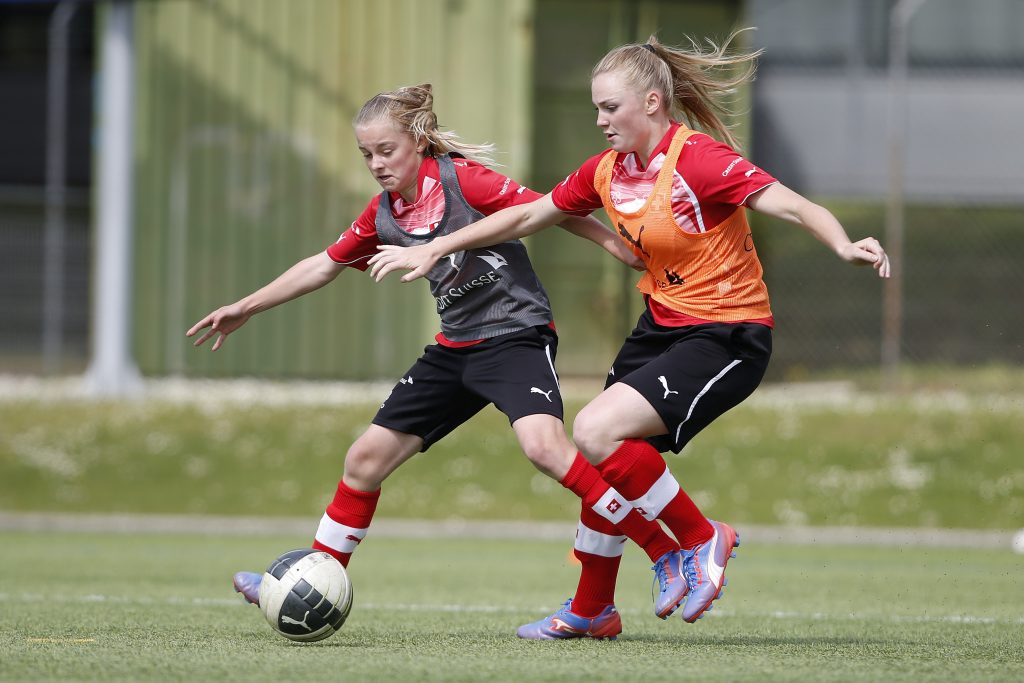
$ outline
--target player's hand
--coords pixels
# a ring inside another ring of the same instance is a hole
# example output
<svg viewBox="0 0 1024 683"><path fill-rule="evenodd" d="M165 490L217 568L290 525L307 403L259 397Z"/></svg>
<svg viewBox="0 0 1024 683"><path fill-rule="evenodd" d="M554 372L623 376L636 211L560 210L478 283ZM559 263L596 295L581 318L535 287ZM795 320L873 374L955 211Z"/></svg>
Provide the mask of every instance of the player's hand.
<svg viewBox="0 0 1024 683"><path fill-rule="evenodd" d="M191 337L201 330L209 328L194 342L194 346L199 346L212 337L219 334L218 338L214 343L211 350L216 351L222 346L227 336L245 324L252 314L244 311L242 306L238 303L222 307L210 313L194 325L187 331L186 336Z"/></svg>
<svg viewBox="0 0 1024 683"><path fill-rule="evenodd" d="M839 256L845 261L857 266L871 265L878 273L879 277L889 278L891 274L891 264L888 256L877 239L870 237L846 245L839 250Z"/></svg>
<svg viewBox="0 0 1024 683"><path fill-rule="evenodd" d="M410 282L426 275L437 261L439 257L435 255L429 244L408 247L403 247L395 245L381 245L377 246L378 252L367 261L372 266L371 275L376 282L380 282L390 272L400 269L411 271L401 277L401 282Z"/></svg>
<svg viewBox="0 0 1024 683"><path fill-rule="evenodd" d="M634 270L642 272L646 270L646 266L645 262L631 251L629 251L622 259L625 264Z"/></svg>

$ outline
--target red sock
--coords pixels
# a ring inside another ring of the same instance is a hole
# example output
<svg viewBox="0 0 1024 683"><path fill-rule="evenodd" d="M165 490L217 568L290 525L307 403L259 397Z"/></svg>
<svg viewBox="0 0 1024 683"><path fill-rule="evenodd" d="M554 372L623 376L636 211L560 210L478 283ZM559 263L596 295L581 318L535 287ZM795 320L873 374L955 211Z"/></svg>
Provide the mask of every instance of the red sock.
<svg viewBox="0 0 1024 683"><path fill-rule="evenodd" d="M332 501L327 507L315 536L312 547L329 553L347 567L352 554L366 534L374 513L380 494L380 490L369 492L360 491L347 486L343 481L339 481L336 493Z"/></svg>
<svg viewBox="0 0 1024 683"><path fill-rule="evenodd" d="M613 531L607 532L615 535L625 535L636 543L647 553L651 560L655 561L667 552L679 550L679 545L671 537L667 535L658 523L644 518L635 510L601 477L597 469L586 460L582 454L578 454L561 484L581 497L584 509L588 509L604 518L615 527Z"/></svg>
<svg viewBox="0 0 1024 683"><path fill-rule="evenodd" d="M618 570L625 541L625 537L617 533L615 526L592 510L584 503L582 507L576 541L574 547L574 554L581 563L581 573L577 589L572 601L571 610L575 614L589 618L595 617L607 606L614 603L614 595Z"/></svg>
<svg viewBox="0 0 1024 683"><path fill-rule="evenodd" d="M644 440L628 439L597 467L602 477L613 486L637 508L645 518L662 520L674 534L682 548L689 549L713 537L714 529L669 471L664 460L655 448Z"/></svg>

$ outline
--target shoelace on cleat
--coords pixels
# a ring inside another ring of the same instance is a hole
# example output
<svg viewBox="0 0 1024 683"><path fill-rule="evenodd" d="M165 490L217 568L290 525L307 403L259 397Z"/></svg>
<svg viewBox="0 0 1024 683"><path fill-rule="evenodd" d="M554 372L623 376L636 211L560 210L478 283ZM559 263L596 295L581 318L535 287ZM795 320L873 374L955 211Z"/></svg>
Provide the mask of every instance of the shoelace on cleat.
<svg viewBox="0 0 1024 683"><path fill-rule="evenodd" d="M565 613L569 612L572 600L573 599L569 598L563 603L562 607L549 617L549 619Z"/></svg>
<svg viewBox="0 0 1024 683"><path fill-rule="evenodd" d="M696 560L697 552L697 548L690 550L686 550L683 561L683 573L690 589L696 588L697 578Z"/></svg>
<svg viewBox="0 0 1024 683"><path fill-rule="evenodd" d="M669 560L667 557L665 560L657 562L652 568L655 572L655 573L659 588L659 592L662 593L666 591L668 579L666 569Z"/></svg>

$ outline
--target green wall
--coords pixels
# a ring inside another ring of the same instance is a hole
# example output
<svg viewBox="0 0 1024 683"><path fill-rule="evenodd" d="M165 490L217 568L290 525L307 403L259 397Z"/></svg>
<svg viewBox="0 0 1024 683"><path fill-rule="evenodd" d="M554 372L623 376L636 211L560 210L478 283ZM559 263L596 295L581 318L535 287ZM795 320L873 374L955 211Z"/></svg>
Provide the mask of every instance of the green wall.
<svg viewBox="0 0 1024 683"><path fill-rule="evenodd" d="M414 83L432 82L439 122L470 141L498 143L507 172L520 175L528 166L531 3L434 0L379 0L375 2L324 0L166 0L136 4L137 103L135 221L136 234L135 353L141 368L148 374L238 375L368 378L398 374L416 357L438 328L432 300L424 285L374 284L359 271L346 271L329 287L254 318L216 354L191 348L183 332L204 314L265 284L297 260L321 250L337 238L379 189L366 171L352 138L350 121L360 105L375 93Z"/></svg>

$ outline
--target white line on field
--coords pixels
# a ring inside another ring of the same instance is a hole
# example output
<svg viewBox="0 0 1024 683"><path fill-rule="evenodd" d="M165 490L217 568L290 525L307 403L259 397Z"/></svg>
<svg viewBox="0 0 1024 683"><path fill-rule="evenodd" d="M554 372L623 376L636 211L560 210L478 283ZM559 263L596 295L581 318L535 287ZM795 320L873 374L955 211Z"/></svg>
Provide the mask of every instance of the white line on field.
<svg viewBox="0 0 1024 683"><path fill-rule="evenodd" d="M713 612L707 612L707 616L715 618L755 618L794 621L884 621L898 623L949 623L971 625L1024 625L1024 617L1015 618L968 615L908 615L843 613L831 614L823 612L806 613L791 611L777 611L755 612L717 609ZM104 603L108 604L219 607L249 607L241 598L213 598L170 596L159 598L143 596L125 596L90 594L72 596L35 593L0 593L0 603L22 603L47 602L53 604L85 604ZM357 609L370 611L519 614L525 612L548 613L551 607L538 607L449 604L372 603L358 603ZM626 608L618 611L629 616L646 615L650 610L637 608Z"/></svg>

